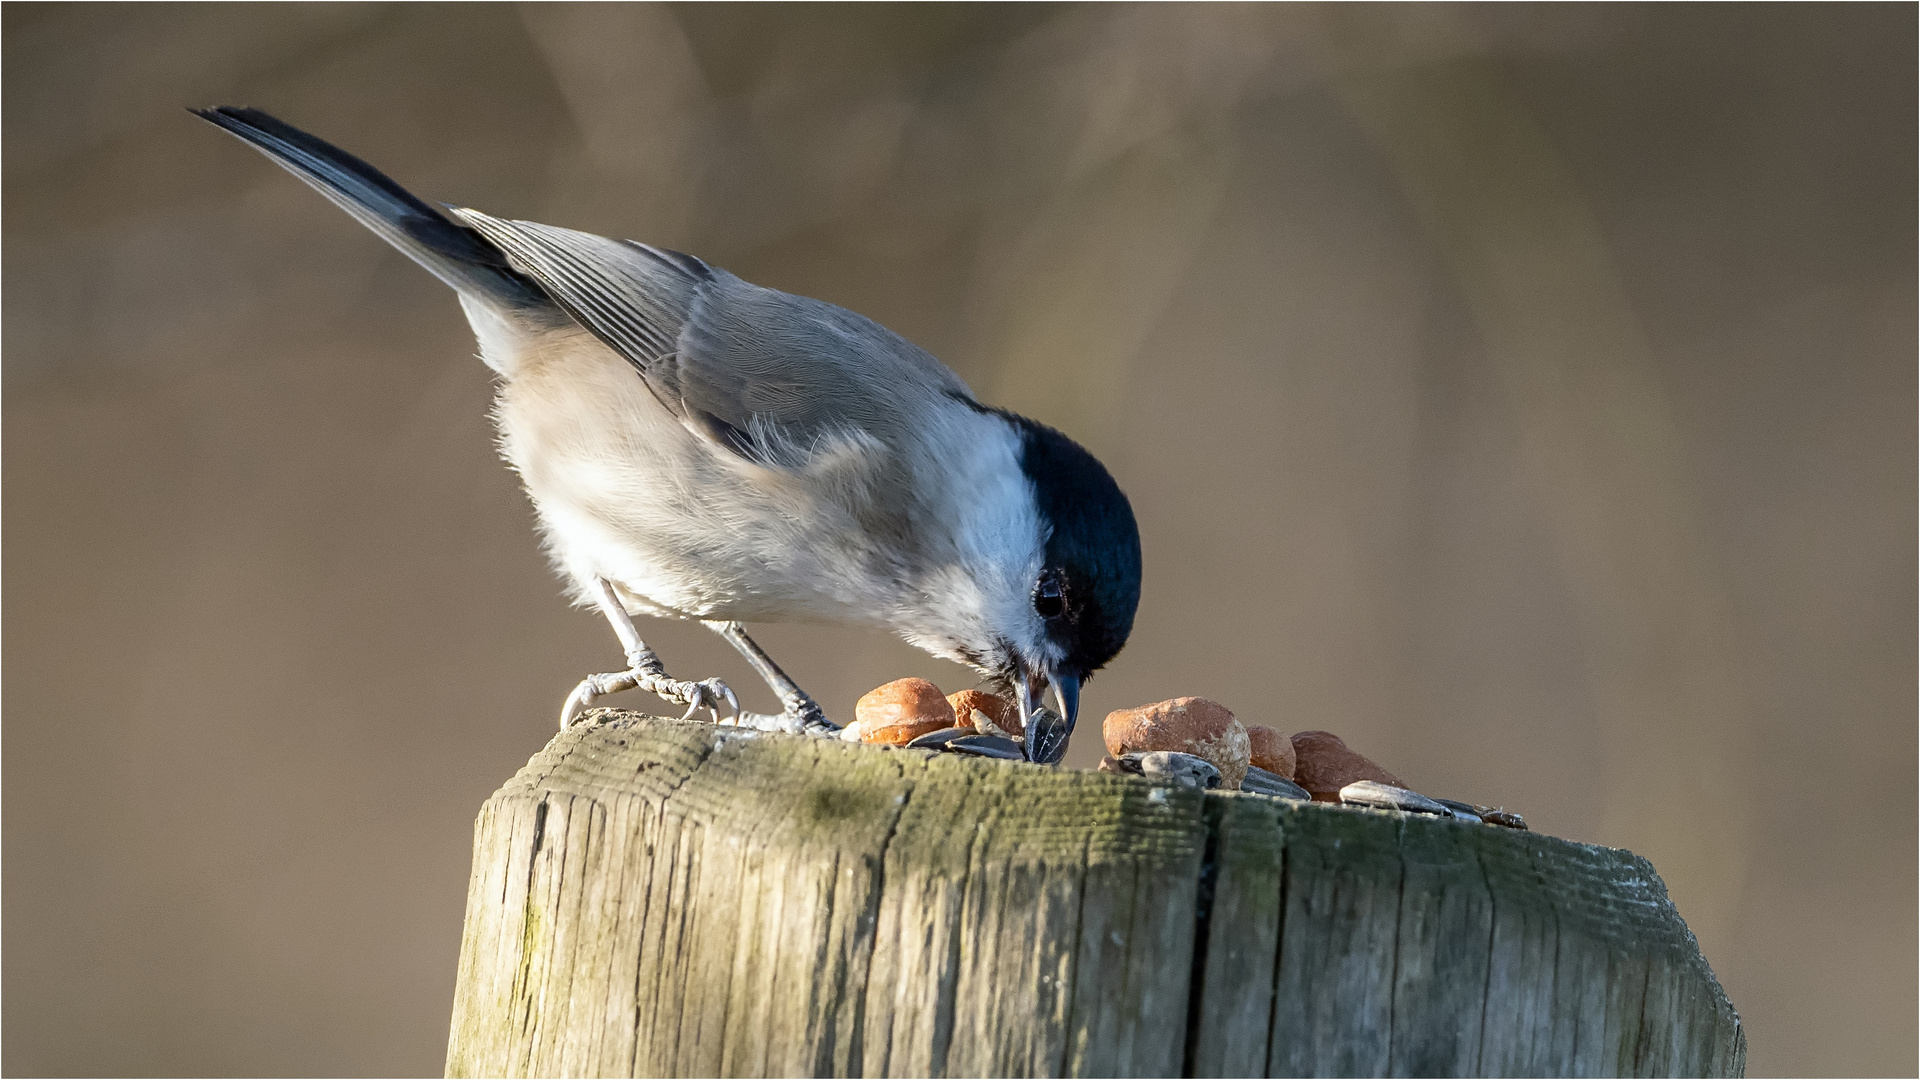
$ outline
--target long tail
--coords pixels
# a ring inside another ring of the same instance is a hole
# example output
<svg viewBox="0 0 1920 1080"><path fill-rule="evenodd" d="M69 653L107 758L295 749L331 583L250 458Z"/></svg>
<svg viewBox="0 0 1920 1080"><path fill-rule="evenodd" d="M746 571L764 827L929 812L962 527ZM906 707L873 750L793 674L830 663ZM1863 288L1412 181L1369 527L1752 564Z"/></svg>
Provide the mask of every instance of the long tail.
<svg viewBox="0 0 1920 1080"><path fill-rule="evenodd" d="M496 308L545 307L551 303L537 285L511 268L505 255L477 232L452 221L364 161L264 112L250 108L218 107L191 111L248 143L319 192L461 294Z"/></svg>

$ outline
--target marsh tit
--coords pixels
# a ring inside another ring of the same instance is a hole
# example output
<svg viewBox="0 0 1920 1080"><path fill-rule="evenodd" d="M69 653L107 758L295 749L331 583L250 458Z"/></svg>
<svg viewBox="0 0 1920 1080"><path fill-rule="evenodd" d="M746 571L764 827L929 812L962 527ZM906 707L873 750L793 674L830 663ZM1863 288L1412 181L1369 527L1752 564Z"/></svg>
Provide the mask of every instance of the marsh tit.
<svg viewBox="0 0 1920 1080"><path fill-rule="evenodd" d="M553 560L577 599L604 612L625 650L628 669L584 678L562 707L563 728L601 695L638 687L679 705L755 726L825 734L835 730L816 703L741 629L742 622L813 621L881 627L934 655L967 664L1020 706L1028 760L1058 762L1077 717L1081 684L1126 644L1137 607L1142 563L1130 502L1097 459L1056 430L980 401L946 365L882 326L835 305L753 285L688 254L455 207L433 208L360 159L256 109L214 108L195 112L266 154L455 290L487 364L499 377L494 411L503 455L521 477ZM780 717L748 715L721 680L674 680L635 630L632 614L698 620L730 642L781 699ZM1050 687L1058 710L1041 707Z"/></svg>

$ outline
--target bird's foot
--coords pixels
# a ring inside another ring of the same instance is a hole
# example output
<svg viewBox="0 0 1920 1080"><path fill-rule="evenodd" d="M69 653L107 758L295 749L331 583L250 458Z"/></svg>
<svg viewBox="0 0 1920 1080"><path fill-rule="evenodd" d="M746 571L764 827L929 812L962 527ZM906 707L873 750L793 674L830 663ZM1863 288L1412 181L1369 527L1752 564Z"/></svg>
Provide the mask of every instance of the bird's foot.
<svg viewBox="0 0 1920 1080"><path fill-rule="evenodd" d="M821 708L809 697L803 694L796 700L786 702L782 714L792 726L788 729L803 734L825 738L838 738L841 727L828 720Z"/></svg>
<svg viewBox="0 0 1920 1080"><path fill-rule="evenodd" d="M721 709L726 708L736 723L743 714L736 695L721 679L714 678L693 682L670 679L661 669L636 665L626 671L591 675L581 681L564 704L560 720L561 730L567 729L597 698L635 688L643 689L673 704L687 706L682 720L692 719L696 713L706 710L715 724L721 721Z"/></svg>
<svg viewBox="0 0 1920 1080"><path fill-rule="evenodd" d="M800 693L784 701L782 714L775 715L740 713L735 720L736 725L755 729L830 738L838 737L841 729L826 718L822 709L807 695Z"/></svg>

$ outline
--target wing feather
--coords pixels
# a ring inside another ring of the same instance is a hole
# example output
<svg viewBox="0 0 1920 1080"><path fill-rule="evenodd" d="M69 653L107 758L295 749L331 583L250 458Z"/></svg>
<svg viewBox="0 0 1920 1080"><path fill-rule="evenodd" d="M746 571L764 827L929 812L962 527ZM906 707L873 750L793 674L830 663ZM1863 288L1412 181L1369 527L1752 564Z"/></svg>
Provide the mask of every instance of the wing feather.
<svg viewBox="0 0 1920 1080"><path fill-rule="evenodd" d="M465 208L452 212L508 255L514 266L532 278L575 319L634 364L644 374L659 357L672 351L700 280L687 272L685 265L642 246L623 243L595 235L526 221L506 221Z"/></svg>
<svg viewBox="0 0 1920 1080"><path fill-rule="evenodd" d="M894 442L913 421L928 392L972 399L971 391L949 369L915 346L862 316L830 304L752 285L689 255L531 222L502 220L465 208L450 212L504 252L514 269L535 281L570 316L630 362L664 406L714 443L760 464L799 467L815 452L852 439Z"/></svg>

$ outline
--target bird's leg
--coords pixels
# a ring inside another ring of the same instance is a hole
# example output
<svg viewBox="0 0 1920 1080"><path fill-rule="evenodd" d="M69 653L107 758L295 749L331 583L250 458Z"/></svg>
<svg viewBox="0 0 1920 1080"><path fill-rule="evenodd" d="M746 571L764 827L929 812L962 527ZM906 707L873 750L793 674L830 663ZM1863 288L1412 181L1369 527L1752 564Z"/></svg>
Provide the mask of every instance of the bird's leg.
<svg viewBox="0 0 1920 1080"><path fill-rule="evenodd" d="M629 667L626 671L591 675L582 681L569 696L563 708L559 726L564 730L598 697L634 688L641 688L675 704L688 706L684 720L705 708L718 723L722 705L730 708L736 721L741 713L737 698L724 682L716 678L693 682L670 679L657 655L645 644L609 582L596 577L593 581L596 603L611 624L623 647Z"/></svg>
<svg viewBox="0 0 1920 1080"><path fill-rule="evenodd" d="M820 708L745 632L738 622L706 621L705 625L731 644L746 660L781 700L784 711L780 717L759 718L751 714L737 714L735 722L771 727L795 733L830 735L840 730L828 720ZM757 720L770 721L765 724L753 723Z"/></svg>

